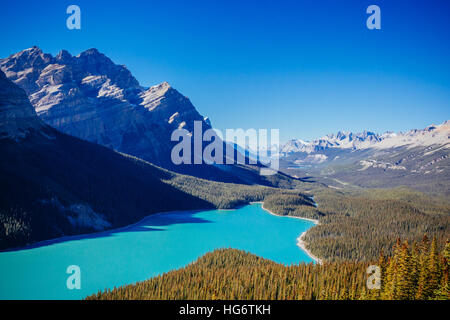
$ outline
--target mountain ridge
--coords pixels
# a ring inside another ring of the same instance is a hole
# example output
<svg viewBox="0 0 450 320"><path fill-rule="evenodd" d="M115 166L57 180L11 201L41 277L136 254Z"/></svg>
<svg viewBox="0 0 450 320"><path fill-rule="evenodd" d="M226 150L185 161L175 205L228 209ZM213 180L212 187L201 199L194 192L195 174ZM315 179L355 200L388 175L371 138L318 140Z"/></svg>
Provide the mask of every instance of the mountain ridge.
<svg viewBox="0 0 450 320"><path fill-rule="evenodd" d="M311 142L292 140L282 146L280 150L280 157L281 171L293 176L313 178L321 182L338 189L353 187L383 188L390 187L407 186L420 191L432 194L450 195L450 120L438 125L430 125L423 129L413 129L403 133L386 132L380 135L372 132L354 133L342 132L335 134L331 134Z"/></svg>
<svg viewBox="0 0 450 320"><path fill-rule="evenodd" d="M64 50L54 57L45 53L38 47L33 47L0 60L0 67L7 77L25 90L38 115L44 122L61 131L88 141L104 145L112 149L131 154L160 165L169 160L170 152L170 134L175 128L184 127L190 132L193 128L193 121L201 121L205 127L209 127L190 101L166 82L146 89L140 85L125 66L117 64L93 47L74 56Z"/></svg>
<svg viewBox="0 0 450 320"><path fill-rule="evenodd" d="M404 133L402 132L396 133L389 131L382 134L378 134L367 130L357 133L346 131L339 131L335 134L328 134L321 138L310 141L306 141L299 139L292 139L280 147L280 154L285 155L290 153L301 152L311 153L332 148L350 149L357 150L375 148L379 149L392 148L403 146L413 147L420 146L429 146L435 144L440 144L445 145L450 142L450 120L446 120L442 124L436 125L432 124L423 129L412 129Z"/></svg>

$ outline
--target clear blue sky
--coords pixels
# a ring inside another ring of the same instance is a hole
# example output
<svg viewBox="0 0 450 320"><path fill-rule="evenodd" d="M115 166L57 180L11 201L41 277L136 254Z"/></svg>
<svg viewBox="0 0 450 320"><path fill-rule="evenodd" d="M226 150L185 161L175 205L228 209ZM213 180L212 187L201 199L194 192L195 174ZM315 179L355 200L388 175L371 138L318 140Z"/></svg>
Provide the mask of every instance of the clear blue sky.
<svg viewBox="0 0 450 320"><path fill-rule="evenodd" d="M366 129L378 132L422 128L431 123L439 123L450 118L450 1L377 1L373 0L335 1L314 0L302 1L227 0L191 1L92 1L11 1L5 0L0 11L0 28L2 32L0 47L0 58L34 45L41 47L46 52L55 54L63 48L75 55L94 46L118 63L126 65L143 86L150 86L166 80L190 99L202 114L211 118L214 127L221 129L230 128L279 128L282 141L292 138L312 139L337 130L359 131ZM82 15L82 30L68 30L66 26L66 7L71 4L80 5ZM367 30L366 25L366 9L372 3L381 7L381 30Z"/></svg>

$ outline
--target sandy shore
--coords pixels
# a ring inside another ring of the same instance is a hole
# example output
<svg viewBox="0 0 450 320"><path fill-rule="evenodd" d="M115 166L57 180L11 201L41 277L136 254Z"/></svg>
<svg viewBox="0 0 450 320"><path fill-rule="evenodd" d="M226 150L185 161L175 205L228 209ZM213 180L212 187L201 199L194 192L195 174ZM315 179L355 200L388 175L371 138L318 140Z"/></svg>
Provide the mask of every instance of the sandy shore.
<svg viewBox="0 0 450 320"><path fill-rule="evenodd" d="M304 231L297 239L297 246L301 248L305 253L317 263L319 264L323 264L323 260L319 258L311 253L306 247L306 243L303 239L307 232L308 231ZM317 225L319 224L319 220L315 219L307 218L292 216L283 216L276 214L265 208L264 207L264 203L262 202L252 202L255 203L262 203L262 208L269 213L273 215L283 217L287 217L301 219L310 221Z"/></svg>
<svg viewBox="0 0 450 320"><path fill-rule="evenodd" d="M323 263L322 259L319 258L311 253L306 247L306 243L303 239L303 238L306 234L307 231L304 231L297 239L297 246L298 246L305 251L308 256L312 258L315 262L319 264L323 264Z"/></svg>

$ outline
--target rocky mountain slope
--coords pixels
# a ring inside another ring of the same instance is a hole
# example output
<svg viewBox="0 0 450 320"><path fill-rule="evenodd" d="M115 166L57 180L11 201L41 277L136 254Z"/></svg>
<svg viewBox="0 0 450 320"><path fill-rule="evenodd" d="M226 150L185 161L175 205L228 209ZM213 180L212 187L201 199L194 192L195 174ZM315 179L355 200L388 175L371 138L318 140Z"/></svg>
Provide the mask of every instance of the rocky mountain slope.
<svg viewBox="0 0 450 320"><path fill-rule="evenodd" d="M55 57L44 53L37 46L15 54L5 59L0 60L0 67L10 79L25 90L39 117L47 124L63 132L125 153L134 155L157 164L165 163L170 152L170 135L175 128L184 127L191 132L193 128L193 120L203 121L203 117L198 113L188 99L165 83L146 89L140 86L138 82L125 67L117 65L95 49L90 49L72 57L67 51L62 51Z"/></svg>
<svg viewBox="0 0 450 320"><path fill-rule="evenodd" d="M6 79L5 75L0 70L0 79L1 83L0 90L0 106L2 106L0 110L0 138L18 139L26 136L30 130L40 130L44 125L36 116L35 111L29 103L27 97L24 93L23 90Z"/></svg>
<svg viewBox="0 0 450 320"><path fill-rule="evenodd" d="M116 64L96 49L89 49L75 56L63 50L54 57L43 52L37 47L32 47L0 60L0 68L9 79L24 89L41 120L62 132L143 159L167 169L212 180L252 184L256 183L271 185L275 177L269 179L259 176L258 171L248 166L229 166L193 165L175 165L171 160L171 151L176 142L171 142L171 133L178 128L183 128L192 134L195 121L200 121L204 131L212 127L209 120L200 115L188 98L184 96L166 82L147 88L142 87L125 66Z"/></svg>
<svg viewBox="0 0 450 320"><path fill-rule="evenodd" d="M391 187L403 185L409 186L422 191L449 195L450 191L450 120L438 125L431 125L421 130L416 129L403 133L395 133L389 132L379 135L375 133L366 131L361 133L338 132L310 142L299 140L292 140L281 147L282 165L284 171L297 176L314 176L334 187L344 187L349 184L366 187Z"/></svg>

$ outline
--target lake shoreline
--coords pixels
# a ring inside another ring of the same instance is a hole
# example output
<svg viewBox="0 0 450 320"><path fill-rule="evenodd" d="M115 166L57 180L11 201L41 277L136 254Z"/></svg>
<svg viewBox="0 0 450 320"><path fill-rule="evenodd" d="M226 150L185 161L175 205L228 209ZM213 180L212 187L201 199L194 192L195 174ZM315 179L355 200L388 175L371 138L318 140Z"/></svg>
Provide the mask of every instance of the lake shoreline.
<svg viewBox="0 0 450 320"><path fill-rule="evenodd" d="M44 240L28 244L24 246L12 248L4 250L0 250L1 253L8 252L12 252L33 249L69 241L80 240L95 236L101 236L101 234L122 232L139 225L146 220L152 217L168 214L185 213L196 213L204 210L199 209L197 210L178 210L154 213L147 216L134 223L124 226L116 228L103 230L96 232L64 236L56 238ZM322 259L319 258L312 254L306 247L306 243L303 238L308 230L300 235L297 239L297 246L303 250L309 257L319 264L323 263ZM320 222L316 219L292 216L284 216L274 213L268 209L264 208L264 202L257 201L255 202L249 202L249 204L261 204L262 209L272 215L280 217L288 217L306 220L312 222L317 226ZM211 209L209 210L232 211L240 208L238 207L234 208L228 209Z"/></svg>
<svg viewBox="0 0 450 320"><path fill-rule="evenodd" d="M312 227L313 223L299 220L287 219L274 215L262 208L262 204L252 204L232 211L218 209L212 210L189 210L160 212L152 214L135 223L108 231L72 236L66 236L39 242L28 246L23 250L0 254L0 264L4 264L3 272L0 276L0 298L17 299L82 299L99 291L146 280L170 271L179 269L191 263L206 253L219 248L236 248L285 265L315 263L312 258L308 258L305 250L299 248L295 241L299 233ZM79 291L68 291L63 278L69 265L77 265L90 277ZM272 239L269 235L271 228L278 236ZM36 272L41 272L46 277L36 277Z"/></svg>
<svg viewBox="0 0 450 320"><path fill-rule="evenodd" d="M312 253L309 249L306 248L306 243L303 239L304 236L306 235L307 231L304 231L297 239L297 246L298 246L306 252L308 256L312 258L316 262L320 265L322 265L323 264L323 260L313 254Z"/></svg>
<svg viewBox="0 0 450 320"><path fill-rule="evenodd" d="M131 224L120 227L93 232L62 236L60 237L34 242L23 246L0 250L0 253L19 251L33 249L63 242L86 239L86 238L104 235L104 234L122 232L139 225L149 218L157 216L166 214L189 213L195 213L203 211L212 210L222 210L220 209L209 209L205 210L199 209L197 210L180 210L166 211L154 213L144 217L138 221Z"/></svg>
<svg viewBox="0 0 450 320"><path fill-rule="evenodd" d="M321 265L322 263L323 265L323 260L313 254L310 250L306 248L306 242L303 240L308 230L302 233L297 239L297 246L303 250L307 255L317 263ZM316 225L320 225L319 220L310 218L299 217L295 216L288 216L290 215L285 216L277 214L273 212L268 209L264 208L264 203L262 202L250 202L253 203L258 203L262 204L262 209L275 216L284 217L289 217L294 218L301 219L313 222Z"/></svg>
<svg viewBox="0 0 450 320"><path fill-rule="evenodd" d="M0 250L0 253L7 252L11 252L24 250L33 249L44 246L55 244L62 242L74 240L80 240L85 238L90 237L101 235L107 233L113 233L125 231L128 229L139 225L147 219L157 216L166 214L187 213L194 213L211 210L229 211L233 211L243 206L241 205L234 208L228 209L212 208L202 209L180 210L165 211L153 213L148 215L137 221L127 225L119 227L111 228L106 229L93 232L84 233L69 235L62 236L60 237L42 240L35 242L30 243L22 246L9 248Z"/></svg>

